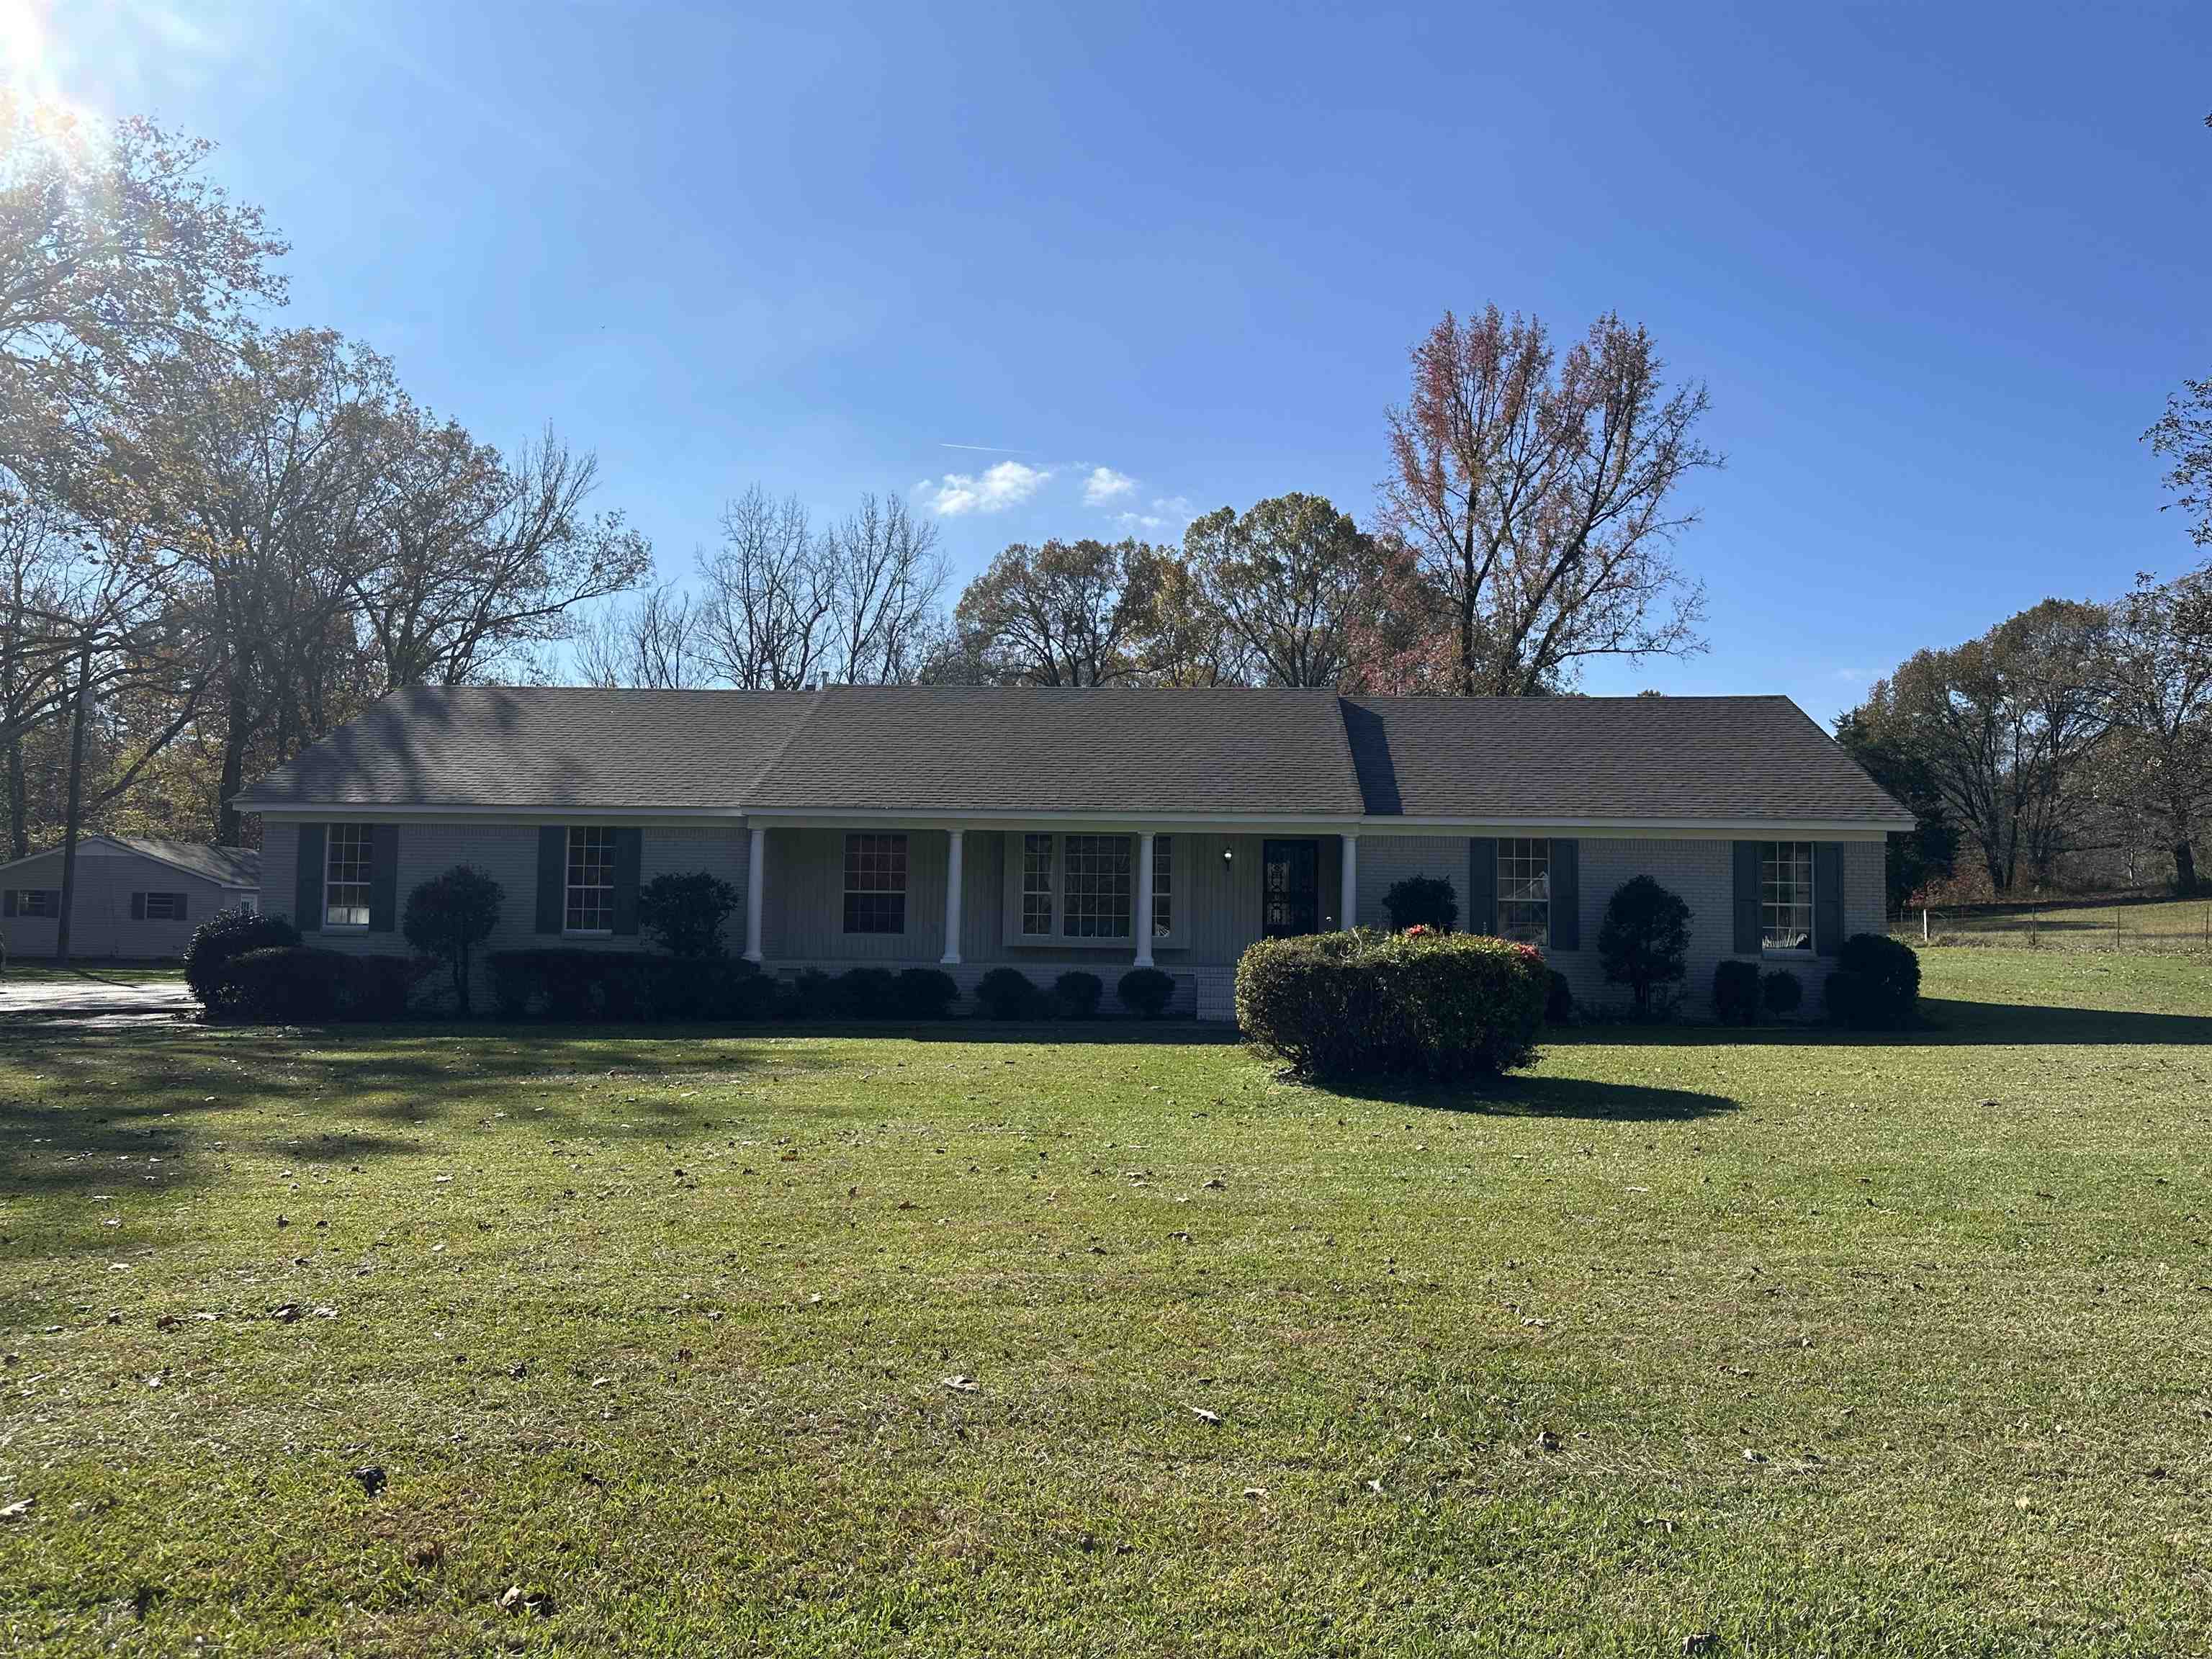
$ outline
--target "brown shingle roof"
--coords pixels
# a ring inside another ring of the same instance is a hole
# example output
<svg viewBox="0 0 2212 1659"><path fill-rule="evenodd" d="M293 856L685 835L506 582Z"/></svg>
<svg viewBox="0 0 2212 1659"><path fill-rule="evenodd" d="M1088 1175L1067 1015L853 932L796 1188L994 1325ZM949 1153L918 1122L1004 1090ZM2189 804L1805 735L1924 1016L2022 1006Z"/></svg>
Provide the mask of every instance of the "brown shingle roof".
<svg viewBox="0 0 2212 1659"><path fill-rule="evenodd" d="M550 687L423 689L396 693L246 792L245 810L313 805L928 813L1224 814L1336 818L1370 816L1514 821L1828 822L1895 826L1909 817L1790 701L1778 697L1467 699L1344 698L1317 690L833 686L817 692L663 691Z"/></svg>

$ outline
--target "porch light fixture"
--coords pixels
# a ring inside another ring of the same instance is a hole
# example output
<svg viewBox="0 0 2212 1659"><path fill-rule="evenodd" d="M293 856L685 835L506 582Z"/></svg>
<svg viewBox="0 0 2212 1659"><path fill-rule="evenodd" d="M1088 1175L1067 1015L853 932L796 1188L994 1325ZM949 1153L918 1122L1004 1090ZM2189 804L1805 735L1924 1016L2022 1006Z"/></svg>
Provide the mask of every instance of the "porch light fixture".
<svg viewBox="0 0 2212 1659"><path fill-rule="evenodd" d="M1224 865L1233 862L1233 848L1224 847L1222 853L1222 856Z"/></svg>

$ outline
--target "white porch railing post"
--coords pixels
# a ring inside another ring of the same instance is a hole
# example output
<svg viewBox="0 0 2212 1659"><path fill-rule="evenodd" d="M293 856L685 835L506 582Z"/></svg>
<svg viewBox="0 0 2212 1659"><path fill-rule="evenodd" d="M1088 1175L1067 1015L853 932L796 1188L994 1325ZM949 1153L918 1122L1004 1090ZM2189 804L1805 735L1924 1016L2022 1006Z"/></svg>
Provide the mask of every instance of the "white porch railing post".
<svg viewBox="0 0 2212 1659"><path fill-rule="evenodd" d="M960 945L963 870L963 830L956 827L948 830L948 852L944 921L945 945L940 962L943 965L957 965L961 963Z"/></svg>
<svg viewBox="0 0 2212 1659"><path fill-rule="evenodd" d="M1135 967L1154 966L1153 943L1154 876L1153 872L1154 834L1142 831L1138 837L1137 902L1133 923L1135 938Z"/></svg>
<svg viewBox="0 0 2212 1659"><path fill-rule="evenodd" d="M1358 836L1351 832L1341 835L1340 927L1348 932L1358 926Z"/></svg>
<svg viewBox="0 0 2212 1659"><path fill-rule="evenodd" d="M744 958L757 964L763 961L763 901L765 858L765 829L757 825L750 829L746 878L746 909Z"/></svg>

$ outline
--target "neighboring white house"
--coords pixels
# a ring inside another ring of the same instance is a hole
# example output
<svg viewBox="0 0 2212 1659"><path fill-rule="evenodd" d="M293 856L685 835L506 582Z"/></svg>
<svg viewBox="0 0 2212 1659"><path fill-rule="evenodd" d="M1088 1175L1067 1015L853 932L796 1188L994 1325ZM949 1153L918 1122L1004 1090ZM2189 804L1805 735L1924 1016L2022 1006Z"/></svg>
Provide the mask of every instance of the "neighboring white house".
<svg viewBox="0 0 2212 1659"><path fill-rule="evenodd" d="M197 925L221 909L259 907L261 855L257 850L95 833L80 838L70 944L72 958L156 959L181 957ZM56 952L63 881L64 850L55 848L0 866L0 934L10 958L49 957Z"/></svg>

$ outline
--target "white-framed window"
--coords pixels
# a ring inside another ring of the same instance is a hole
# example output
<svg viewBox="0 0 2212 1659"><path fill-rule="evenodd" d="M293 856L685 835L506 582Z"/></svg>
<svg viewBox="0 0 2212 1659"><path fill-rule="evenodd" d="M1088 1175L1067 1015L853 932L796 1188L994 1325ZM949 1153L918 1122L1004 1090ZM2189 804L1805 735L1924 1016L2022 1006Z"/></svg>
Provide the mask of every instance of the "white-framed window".
<svg viewBox="0 0 2212 1659"><path fill-rule="evenodd" d="M1055 887L1054 836L1048 833L1026 833L1022 837L1021 904L1019 931L1024 937L1048 938L1054 931Z"/></svg>
<svg viewBox="0 0 2212 1659"><path fill-rule="evenodd" d="M1064 874L1061 911L1061 933L1070 939L1124 939L1132 937L1133 864L1131 836L1113 835L1069 835L1063 839Z"/></svg>
<svg viewBox="0 0 2212 1659"><path fill-rule="evenodd" d="M137 896L140 902L137 907L144 920L172 921L187 920L187 898L185 893L148 891Z"/></svg>
<svg viewBox="0 0 2212 1659"><path fill-rule="evenodd" d="M616 830L611 827L572 825L568 831L562 931L570 934L593 935L611 934L614 921Z"/></svg>
<svg viewBox="0 0 2212 1659"><path fill-rule="evenodd" d="M908 837L903 832L847 834L844 848L843 932L848 934L902 934L905 932L908 879Z"/></svg>
<svg viewBox="0 0 2212 1659"><path fill-rule="evenodd" d="M1550 933L1549 842L1542 838L1500 838L1497 844L1496 896L1498 934L1506 939L1541 946L1548 944Z"/></svg>
<svg viewBox="0 0 2212 1659"><path fill-rule="evenodd" d="M1155 835L1153 841L1152 870L1153 882L1152 933L1155 939L1169 939L1173 932L1172 874L1172 836Z"/></svg>
<svg viewBox="0 0 2212 1659"><path fill-rule="evenodd" d="M1763 843L1761 849L1761 949L1767 953L1804 953L1814 950L1814 853L1812 842Z"/></svg>
<svg viewBox="0 0 2212 1659"><path fill-rule="evenodd" d="M326 830L324 927L329 929L369 927L373 870L372 827L367 824L331 823Z"/></svg>
<svg viewBox="0 0 2212 1659"><path fill-rule="evenodd" d="M19 917L58 918L59 914L58 893L57 890L15 890L12 895L13 904L9 913Z"/></svg>

